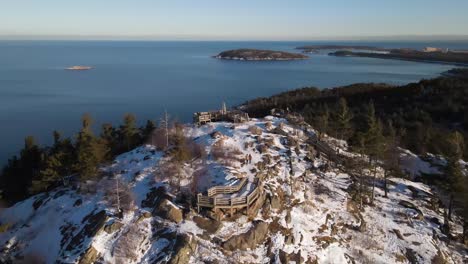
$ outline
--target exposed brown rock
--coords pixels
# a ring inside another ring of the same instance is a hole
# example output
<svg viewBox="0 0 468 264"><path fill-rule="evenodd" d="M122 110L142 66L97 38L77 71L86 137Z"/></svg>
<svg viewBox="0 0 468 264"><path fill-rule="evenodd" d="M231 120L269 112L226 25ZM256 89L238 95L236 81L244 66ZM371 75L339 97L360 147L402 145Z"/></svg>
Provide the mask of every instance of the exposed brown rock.
<svg viewBox="0 0 468 264"><path fill-rule="evenodd" d="M162 217L170 220L174 222L179 223L183 220L183 215L182 210L178 208L165 198L158 207L158 215Z"/></svg>
<svg viewBox="0 0 468 264"><path fill-rule="evenodd" d="M222 223L218 221L202 217L198 216L194 216L193 219L193 220L199 228L200 228L204 230L210 234L213 234L221 227Z"/></svg>
<svg viewBox="0 0 468 264"><path fill-rule="evenodd" d="M98 251L93 247L91 245L91 247L86 250L86 251L81 257L79 261L79 264L91 264L95 262L98 259L99 255Z"/></svg>
<svg viewBox="0 0 468 264"><path fill-rule="evenodd" d="M261 221L254 221L253 226L250 230L245 233L232 237L223 243L222 246L225 249L231 251L239 249L241 250L252 249L256 247L260 243L264 241L268 233L268 223Z"/></svg>
<svg viewBox="0 0 468 264"><path fill-rule="evenodd" d="M174 246L174 253L171 258L169 262L169 264L184 264L189 263L190 258L192 255L196 250L197 244L195 240L192 236L186 234L182 234L177 236L175 245Z"/></svg>

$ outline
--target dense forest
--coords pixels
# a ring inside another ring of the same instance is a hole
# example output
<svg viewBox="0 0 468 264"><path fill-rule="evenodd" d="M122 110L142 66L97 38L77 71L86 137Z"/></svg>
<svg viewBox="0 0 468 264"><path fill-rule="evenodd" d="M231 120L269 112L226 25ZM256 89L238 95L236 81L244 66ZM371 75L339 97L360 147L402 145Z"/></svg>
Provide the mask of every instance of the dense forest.
<svg viewBox="0 0 468 264"><path fill-rule="evenodd" d="M90 115L86 114L82 118L82 129L72 138L65 138L57 131L53 131L54 144L49 147L43 147L38 145L33 136L26 137L24 147L20 152L19 156L12 157L0 173L0 198L10 204L24 199L31 195L48 190L62 184L66 180L65 176L74 177L81 181L91 180L101 176L98 167L104 163L111 161L114 156L132 149L148 140L156 128L155 122L149 120L144 127L137 127L135 115L129 114L124 115L122 126L114 127L110 124L103 124L99 136L93 133L92 124L93 120Z"/></svg>
<svg viewBox="0 0 468 264"><path fill-rule="evenodd" d="M458 131L466 140L468 127L468 80L460 78L450 78L442 77L401 86L394 86L383 84L355 84L348 86L322 90L313 87L309 87L282 93L268 98L259 98L246 103L246 109L250 115L259 117L269 114L272 108L285 109L301 113L308 123L327 134L347 140L354 147L358 146L360 136L366 128L366 115L369 111L370 104L374 109L375 114L382 126L384 132L388 132L390 127L395 130L401 146L419 154L431 153L447 155L449 152L446 141L450 132ZM343 128L342 121L343 107L348 112L344 118L349 120L349 128ZM468 148L464 148L463 158L468 159Z"/></svg>

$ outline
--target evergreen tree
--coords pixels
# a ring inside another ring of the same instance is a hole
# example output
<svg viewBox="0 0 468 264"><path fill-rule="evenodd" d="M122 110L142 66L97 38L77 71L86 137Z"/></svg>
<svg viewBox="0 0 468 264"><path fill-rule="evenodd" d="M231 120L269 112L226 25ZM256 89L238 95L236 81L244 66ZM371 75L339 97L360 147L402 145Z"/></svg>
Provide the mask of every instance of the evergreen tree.
<svg viewBox="0 0 468 264"><path fill-rule="evenodd" d="M109 151L107 156L106 159L111 159L112 156L119 154L119 141L116 129L111 125L113 124L106 123L102 125L101 132L100 136L101 140L106 146Z"/></svg>
<svg viewBox="0 0 468 264"><path fill-rule="evenodd" d="M399 140L395 129L392 122L389 120L387 127L387 135L385 141L384 151L383 155L384 167L384 184L385 198L388 194L388 177L390 173L396 173L400 171L399 166L399 149L398 151Z"/></svg>
<svg viewBox="0 0 468 264"><path fill-rule="evenodd" d="M136 119L134 115L132 114L125 114L124 117L124 122L122 126L120 128L120 134L125 147L126 151L128 151L135 147L135 146L139 144L139 139L138 130L136 126Z"/></svg>
<svg viewBox="0 0 468 264"><path fill-rule="evenodd" d="M77 137L76 148L76 159L75 168L80 175L81 180L87 180L94 179L97 175L97 168L99 164L103 161L107 153L107 149L104 143L100 140L96 138L92 132L91 127L92 121L91 117L87 114L85 114L82 119L82 128Z"/></svg>
<svg viewBox="0 0 468 264"><path fill-rule="evenodd" d="M54 131L53 135L54 139L54 145L49 150L46 156L40 171L37 179L33 180L32 185L30 189L31 194L33 194L44 191L63 183L63 177L68 176L72 173L72 168L74 156L74 149L70 139L67 138L62 140L59 132Z"/></svg>
<svg viewBox="0 0 468 264"><path fill-rule="evenodd" d="M372 101L368 104L368 110L366 115L367 125L367 130L365 134L365 142L366 148L365 152L369 157L369 165L373 167L373 179L372 194L371 198L373 203L374 198L374 194L376 178L377 168L377 159L383 157L384 141L382 123L376 118L374 105ZM371 163L374 162L374 164Z"/></svg>
<svg viewBox="0 0 468 264"><path fill-rule="evenodd" d="M341 97L338 102L336 109L335 117L336 131L335 131L338 136L338 138L346 141L352 132L352 130L351 121L353 117L352 113L348 107L347 102L345 98Z"/></svg>
<svg viewBox="0 0 468 264"><path fill-rule="evenodd" d="M463 181L464 177L459 161L461 157L464 150L464 141L462 135L458 132L452 132L448 138L447 143L449 150L447 157L447 165L445 169L445 172L447 179L449 195L448 218L451 221L454 207L454 203L457 196L461 196L463 192Z"/></svg>
<svg viewBox="0 0 468 264"><path fill-rule="evenodd" d="M7 165L4 167L1 179L1 188L3 191L3 196L6 201L11 203L19 201L28 197L29 193L28 190L32 183L32 181L38 177L40 168L42 162L43 156L42 150L36 144L34 137L30 136L25 138L25 144L23 149L21 150L19 159L15 156L9 160Z"/></svg>
<svg viewBox="0 0 468 264"><path fill-rule="evenodd" d="M151 120L147 120L146 125L140 129L140 131L141 137L144 142L146 142L150 143L154 145L152 142L152 136L156 129L156 124L155 122Z"/></svg>

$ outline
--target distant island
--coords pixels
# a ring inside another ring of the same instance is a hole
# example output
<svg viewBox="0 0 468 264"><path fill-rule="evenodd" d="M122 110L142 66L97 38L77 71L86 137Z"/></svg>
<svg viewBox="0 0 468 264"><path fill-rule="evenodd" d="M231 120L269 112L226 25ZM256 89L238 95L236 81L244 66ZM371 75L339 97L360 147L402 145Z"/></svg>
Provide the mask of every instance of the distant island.
<svg viewBox="0 0 468 264"><path fill-rule="evenodd" d="M65 68L67 70L89 70L94 68L90 66L73 66Z"/></svg>
<svg viewBox="0 0 468 264"><path fill-rule="evenodd" d="M309 58L308 56L302 54L279 51L268 50L248 49L238 49L232 50L224 51L213 57L216 58L226 60L233 60L256 61L278 61L297 60L301 60Z"/></svg>
<svg viewBox="0 0 468 264"><path fill-rule="evenodd" d="M396 49L386 53L359 52L343 50L330 53L328 54L333 56L348 57L346 56L361 57L378 58L385 59L395 59L411 61L429 62L449 64L462 65L468 65L468 53L458 52L427 52L410 49Z"/></svg>
<svg viewBox="0 0 468 264"><path fill-rule="evenodd" d="M362 50L373 51L386 52L390 50L388 49L372 46L352 45L308 45L306 46L302 46L295 48L299 50L302 50L303 53L315 53L319 51L320 50Z"/></svg>
<svg viewBox="0 0 468 264"><path fill-rule="evenodd" d="M422 49L402 48L385 48L373 46L357 45L310 45L306 46L295 47L300 50L304 53L316 53L321 50L334 50L328 54L331 56L348 57L364 57L386 59L396 59L401 60L438 63L460 65L468 65L468 50L452 50L435 47L426 47Z"/></svg>
<svg viewBox="0 0 468 264"><path fill-rule="evenodd" d="M458 78L463 79L468 79L468 68L454 68L456 69L452 69L443 73L442 72L442 76Z"/></svg>

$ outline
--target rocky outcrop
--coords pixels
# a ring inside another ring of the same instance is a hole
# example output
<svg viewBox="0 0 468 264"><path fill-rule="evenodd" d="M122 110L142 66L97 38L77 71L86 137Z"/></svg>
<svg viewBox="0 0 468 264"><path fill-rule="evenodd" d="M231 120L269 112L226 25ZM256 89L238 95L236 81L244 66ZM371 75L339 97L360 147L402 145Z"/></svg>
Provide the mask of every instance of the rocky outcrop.
<svg viewBox="0 0 468 264"><path fill-rule="evenodd" d="M183 220L183 214L181 209L180 209L168 200L164 199L160 204L157 209L157 212L160 217L165 218L174 222L179 223Z"/></svg>
<svg viewBox="0 0 468 264"><path fill-rule="evenodd" d="M82 256L80 259L79 264L89 264L96 263L94 262L98 259L99 255L98 251L93 247L91 246Z"/></svg>
<svg viewBox="0 0 468 264"><path fill-rule="evenodd" d="M221 222L219 221L214 220L202 217L196 216L194 216L193 219L197 226L205 231L210 234L214 234L221 226Z"/></svg>
<svg viewBox="0 0 468 264"><path fill-rule="evenodd" d="M108 218L106 212L102 210L96 213L93 212L86 216L81 222L86 223L82 229L71 239L70 243L66 246L66 251L74 252L80 250L83 245L85 239L94 237L100 230L102 230Z"/></svg>
<svg viewBox="0 0 468 264"><path fill-rule="evenodd" d="M114 233L116 231L120 230L120 229L123 225L123 224L117 221L114 221L108 224L104 227L104 231L108 233L109 234Z"/></svg>
<svg viewBox="0 0 468 264"><path fill-rule="evenodd" d="M163 198L169 198L164 187L159 187L157 188L151 188L149 192L147 193L146 197L141 203L141 207L145 208L153 208L157 207Z"/></svg>
<svg viewBox="0 0 468 264"><path fill-rule="evenodd" d="M223 243L222 246L225 249L230 251L237 250L241 250L252 249L256 247L260 243L264 241L268 233L268 223L261 221L254 221L253 226L250 230L245 233L232 237Z"/></svg>
<svg viewBox="0 0 468 264"><path fill-rule="evenodd" d="M191 236L187 234L177 235L176 241L174 247L174 252L169 262L169 264L184 264L189 263L190 258L192 255L196 250L197 245L195 239Z"/></svg>
<svg viewBox="0 0 468 264"><path fill-rule="evenodd" d="M303 263L304 261L302 257L301 256L300 251L296 253L289 253L289 254L284 251L280 249L279 252L279 258L281 263L288 263L292 262L299 263Z"/></svg>
<svg viewBox="0 0 468 264"><path fill-rule="evenodd" d="M273 194L271 194L269 198L270 204L272 209L281 210L283 205L284 197L284 193L282 189L280 188L276 188L278 189L274 190Z"/></svg>
<svg viewBox="0 0 468 264"><path fill-rule="evenodd" d="M407 201L402 200L398 203L402 206L406 208L408 208L413 210L417 213L416 217L419 221L420 220L424 219L424 215L423 215L422 211L413 204Z"/></svg>

